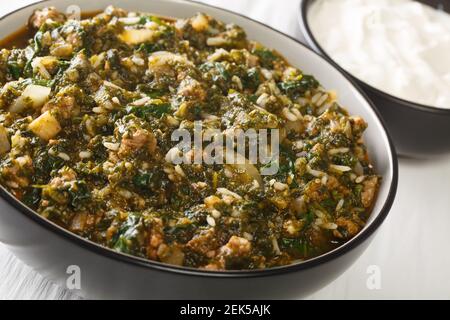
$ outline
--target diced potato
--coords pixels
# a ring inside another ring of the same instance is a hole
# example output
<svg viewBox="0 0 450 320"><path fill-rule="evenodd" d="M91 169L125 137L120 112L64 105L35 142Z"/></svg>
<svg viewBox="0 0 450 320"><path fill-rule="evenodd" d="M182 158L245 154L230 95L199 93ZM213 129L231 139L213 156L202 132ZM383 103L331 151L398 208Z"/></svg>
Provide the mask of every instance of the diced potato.
<svg viewBox="0 0 450 320"><path fill-rule="evenodd" d="M43 86L37 85L28 85L22 94L23 97L29 98L32 102L32 104L33 108L37 109L43 106L47 101L49 97L51 90L51 88Z"/></svg>
<svg viewBox="0 0 450 320"><path fill-rule="evenodd" d="M3 154L9 151L11 146L9 141L7 132L3 125L0 125L0 154Z"/></svg>
<svg viewBox="0 0 450 320"><path fill-rule="evenodd" d="M31 106L35 109L41 108L48 100L51 90L51 88L43 86L30 84L25 89L21 95L15 100L9 108L10 112L18 113L24 110L27 106Z"/></svg>
<svg viewBox="0 0 450 320"><path fill-rule="evenodd" d="M198 32L201 32L205 30L209 27L209 23L208 20L203 14L199 13L192 19L191 24L194 30Z"/></svg>
<svg viewBox="0 0 450 320"><path fill-rule="evenodd" d="M125 30L118 36L120 40L128 44L129 45L134 45L142 43L147 41L151 41L152 40L154 35L154 31L147 29L129 29Z"/></svg>
<svg viewBox="0 0 450 320"><path fill-rule="evenodd" d="M34 120L29 124L29 129L43 140L48 140L54 137L61 131L61 127L57 119L48 111L47 111Z"/></svg>

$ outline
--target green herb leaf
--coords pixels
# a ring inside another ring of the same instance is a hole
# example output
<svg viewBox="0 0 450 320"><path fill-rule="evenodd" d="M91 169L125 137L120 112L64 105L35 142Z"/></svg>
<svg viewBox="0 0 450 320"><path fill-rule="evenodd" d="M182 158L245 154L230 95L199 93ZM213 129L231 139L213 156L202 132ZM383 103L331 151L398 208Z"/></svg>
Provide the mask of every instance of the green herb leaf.
<svg viewBox="0 0 450 320"><path fill-rule="evenodd" d="M149 104L142 106L127 106L125 111L129 114L133 114L140 118L149 119L149 117L155 117L160 118L165 114L169 113L171 110L171 105L168 103L163 103L159 104Z"/></svg>
<svg viewBox="0 0 450 320"><path fill-rule="evenodd" d="M298 80L288 81L279 83L279 86L282 91L286 94L290 95L292 97L297 97L302 95L303 94L308 90L315 89L319 86L319 83L313 76L309 75L304 75Z"/></svg>

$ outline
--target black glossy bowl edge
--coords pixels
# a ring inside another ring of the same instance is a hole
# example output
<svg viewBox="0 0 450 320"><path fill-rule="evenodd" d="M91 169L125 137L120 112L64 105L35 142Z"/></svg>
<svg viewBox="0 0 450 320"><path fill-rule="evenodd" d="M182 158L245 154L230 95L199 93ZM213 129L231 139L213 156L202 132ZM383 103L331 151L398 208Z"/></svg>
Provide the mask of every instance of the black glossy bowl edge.
<svg viewBox="0 0 450 320"><path fill-rule="evenodd" d="M347 74L341 72L344 76L367 101L384 129L388 142L392 160L392 179L386 201L374 221L357 235L353 239L332 251L312 259L299 263L280 267L257 270L229 271L203 271L193 268L181 267L164 264L159 262L117 252L72 233L41 216L26 206L12 195L2 186L0 186L0 196L4 199L12 206L27 217L60 236L64 239L74 241L79 245L103 256L126 263L130 263L145 268L152 268L156 270L193 276L204 277L234 278L261 277L275 275L279 275L311 268L318 265L328 262L343 255L359 245L372 235L382 223L388 214L393 204L397 190L398 182L398 160L393 143L385 124L377 110L367 96ZM211 5L193 1L186 1L234 14L270 29L281 35L289 38L314 53L316 53L298 40L267 25L250 18L245 15ZM37 4L45 4L48 0L43 0L19 8L0 17L0 22L5 18L21 10ZM318 56L323 60L335 66L330 59Z"/></svg>

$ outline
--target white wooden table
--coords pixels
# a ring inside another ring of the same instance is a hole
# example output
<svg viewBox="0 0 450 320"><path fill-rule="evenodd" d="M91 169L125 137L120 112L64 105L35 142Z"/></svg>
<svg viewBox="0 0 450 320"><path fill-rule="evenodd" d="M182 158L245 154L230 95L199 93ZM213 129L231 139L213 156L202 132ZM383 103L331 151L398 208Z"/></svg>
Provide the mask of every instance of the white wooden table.
<svg viewBox="0 0 450 320"><path fill-rule="evenodd" d="M450 154L436 158L425 160L400 158L400 179L397 198L389 216L379 231L371 245L358 261L338 279L309 298L314 299L450 299ZM65 292L26 266L0 245L0 299L71 299L75 297ZM270 25L301 40L300 31L297 24L298 0L203 0L206 2L244 14ZM33 0L16 0L7 2L3 0L0 5L0 16ZM367 282L372 265L380 271L380 287L376 289L368 289Z"/></svg>

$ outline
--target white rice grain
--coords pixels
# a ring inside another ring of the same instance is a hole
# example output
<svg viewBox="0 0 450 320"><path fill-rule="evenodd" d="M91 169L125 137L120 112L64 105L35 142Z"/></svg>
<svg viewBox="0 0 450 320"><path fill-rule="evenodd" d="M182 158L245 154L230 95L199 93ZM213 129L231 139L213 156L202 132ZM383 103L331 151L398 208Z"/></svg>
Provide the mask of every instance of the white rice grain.
<svg viewBox="0 0 450 320"><path fill-rule="evenodd" d="M283 191L287 189L288 187L288 185L277 181L278 182L275 182L273 186L275 190L279 191Z"/></svg>
<svg viewBox="0 0 450 320"><path fill-rule="evenodd" d="M142 98L137 100L131 103L131 105L138 106L142 106L144 105L151 100L149 97L144 97Z"/></svg>
<svg viewBox="0 0 450 320"><path fill-rule="evenodd" d="M211 227L215 227L216 226L216 222L214 218L213 217L208 215L206 218L207 222Z"/></svg>
<svg viewBox="0 0 450 320"><path fill-rule="evenodd" d="M318 92L320 93L316 93L311 99L311 103L316 104L321 97L322 95L322 93Z"/></svg>
<svg viewBox="0 0 450 320"><path fill-rule="evenodd" d="M129 199L133 196L132 192L128 191L130 190L123 189L119 189L118 193L122 196L127 199Z"/></svg>
<svg viewBox="0 0 450 320"><path fill-rule="evenodd" d="M243 232L243 234L244 238L250 241L254 240L253 239L253 235L247 232Z"/></svg>
<svg viewBox="0 0 450 320"><path fill-rule="evenodd" d="M354 169L355 173L359 176L362 176L364 173L364 169L360 162L358 160L357 163L355 165Z"/></svg>
<svg viewBox="0 0 450 320"><path fill-rule="evenodd" d="M282 115L289 121L290 121L294 122L298 120L297 116L292 113L286 106L282 111Z"/></svg>
<svg viewBox="0 0 450 320"><path fill-rule="evenodd" d="M325 172L313 169L308 165L306 167L307 173L308 173L315 177L321 177L325 175L326 174Z"/></svg>
<svg viewBox="0 0 450 320"><path fill-rule="evenodd" d="M145 63L144 59L141 58L136 56L133 56L131 59L133 63L139 66L144 66Z"/></svg>
<svg viewBox="0 0 450 320"><path fill-rule="evenodd" d="M328 150L328 154L330 155L334 155L338 154L345 153L349 152L349 148L345 147L341 147L343 148L336 148Z"/></svg>
<svg viewBox="0 0 450 320"><path fill-rule="evenodd" d="M240 200L242 199L242 197L236 193L229 190L225 188L217 188L217 192L223 195L227 195L237 199Z"/></svg>
<svg viewBox="0 0 450 320"><path fill-rule="evenodd" d="M337 225L335 223L327 222L329 223L325 223L321 225L322 228L330 230L334 230L337 229Z"/></svg>
<svg viewBox="0 0 450 320"><path fill-rule="evenodd" d="M266 108L265 107L268 101L269 95L266 93L264 93L260 95L256 101L256 104L262 108Z"/></svg>
<svg viewBox="0 0 450 320"><path fill-rule="evenodd" d="M298 140L293 143L294 148L299 150L303 149L304 145L304 144L303 140Z"/></svg>
<svg viewBox="0 0 450 320"><path fill-rule="evenodd" d="M178 147L173 147L167 152L165 158L166 162L173 163L175 161L176 157L178 157L180 153L180 149L179 151Z"/></svg>
<svg viewBox="0 0 450 320"><path fill-rule="evenodd" d="M323 212L319 210L315 210L315 212L314 212L316 216L322 219L326 218L326 216Z"/></svg>
<svg viewBox="0 0 450 320"><path fill-rule="evenodd" d="M119 101L118 97L113 97L112 100L112 102L116 104L120 104L120 99Z"/></svg>
<svg viewBox="0 0 450 320"><path fill-rule="evenodd" d="M100 107L94 107L92 110L93 112L98 114L105 113L106 111L104 108Z"/></svg>
<svg viewBox="0 0 450 320"><path fill-rule="evenodd" d="M233 178L233 172L227 168L225 168L224 171L225 176L228 178Z"/></svg>
<svg viewBox="0 0 450 320"><path fill-rule="evenodd" d="M224 56L228 55L229 53L228 51L222 48L218 48L220 49L216 49L216 51L212 54L207 57L208 61L216 61L220 59Z"/></svg>
<svg viewBox="0 0 450 320"><path fill-rule="evenodd" d="M338 203L337 202L336 211L339 211L341 208L342 210L342 208L344 204L344 199L340 199Z"/></svg>
<svg viewBox="0 0 450 320"><path fill-rule="evenodd" d="M298 120L302 120L303 118L303 116L300 111L296 108L292 108L290 111L296 116Z"/></svg>
<svg viewBox="0 0 450 320"><path fill-rule="evenodd" d="M347 172L353 170L348 166L340 165L330 164L329 168L339 172Z"/></svg>
<svg viewBox="0 0 450 320"><path fill-rule="evenodd" d="M212 217L216 219L220 218L221 214L221 212L215 209L214 208L211 212Z"/></svg>
<svg viewBox="0 0 450 320"><path fill-rule="evenodd" d="M117 151L119 149L120 145L119 143L105 142L103 142L104 147L108 149L113 151Z"/></svg>
<svg viewBox="0 0 450 320"><path fill-rule="evenodd" d="M266 78L267 80L271 80L273 77L273 76L272 72L267 69L263 68L262 67L261 72L265 79Z"/></svg>
<svg viewBox="0 0 450 320"><path fill-rule="evenodd" d="M222 37L211 37L207 39L206 44L209 46L221 46L227 44L227 40Z"/></svg>
<svg viewBox="0 0 450 320"><path fill-rule="evenodd" d="M239 90L243 90L243 86L240 78L235 75L234 74L231 80L238 86Z"/></svg>
<svg viewBox="0 0 450 320"><path fill-rule="evenodd" d="M57 156L62 159L66 161L69 161L70 160L70 156L66 153L62 152L59 152Z"/></svg>
<svg viewBox="0 0 450 320"><path fill-rule="evenodd" d="M318 100L316 104L317 106L321 106L328 98L328 94L325 94L321 96L319 100Z"/></svg>
<svg viewBox="0 0 450 320"><path fill-rule="evenodd" d="M359 184L360 183L364 181L365 180L365 176L360 176L355 179L355 183Z"/></svg>
<svg viewBox="0 0 450 320"><path fill-rule="evenodd" d="M278 255L282 254L281 253L281 250L280 249L276 238L273 238L272 241L273 248L275 253Z"/></svg>

